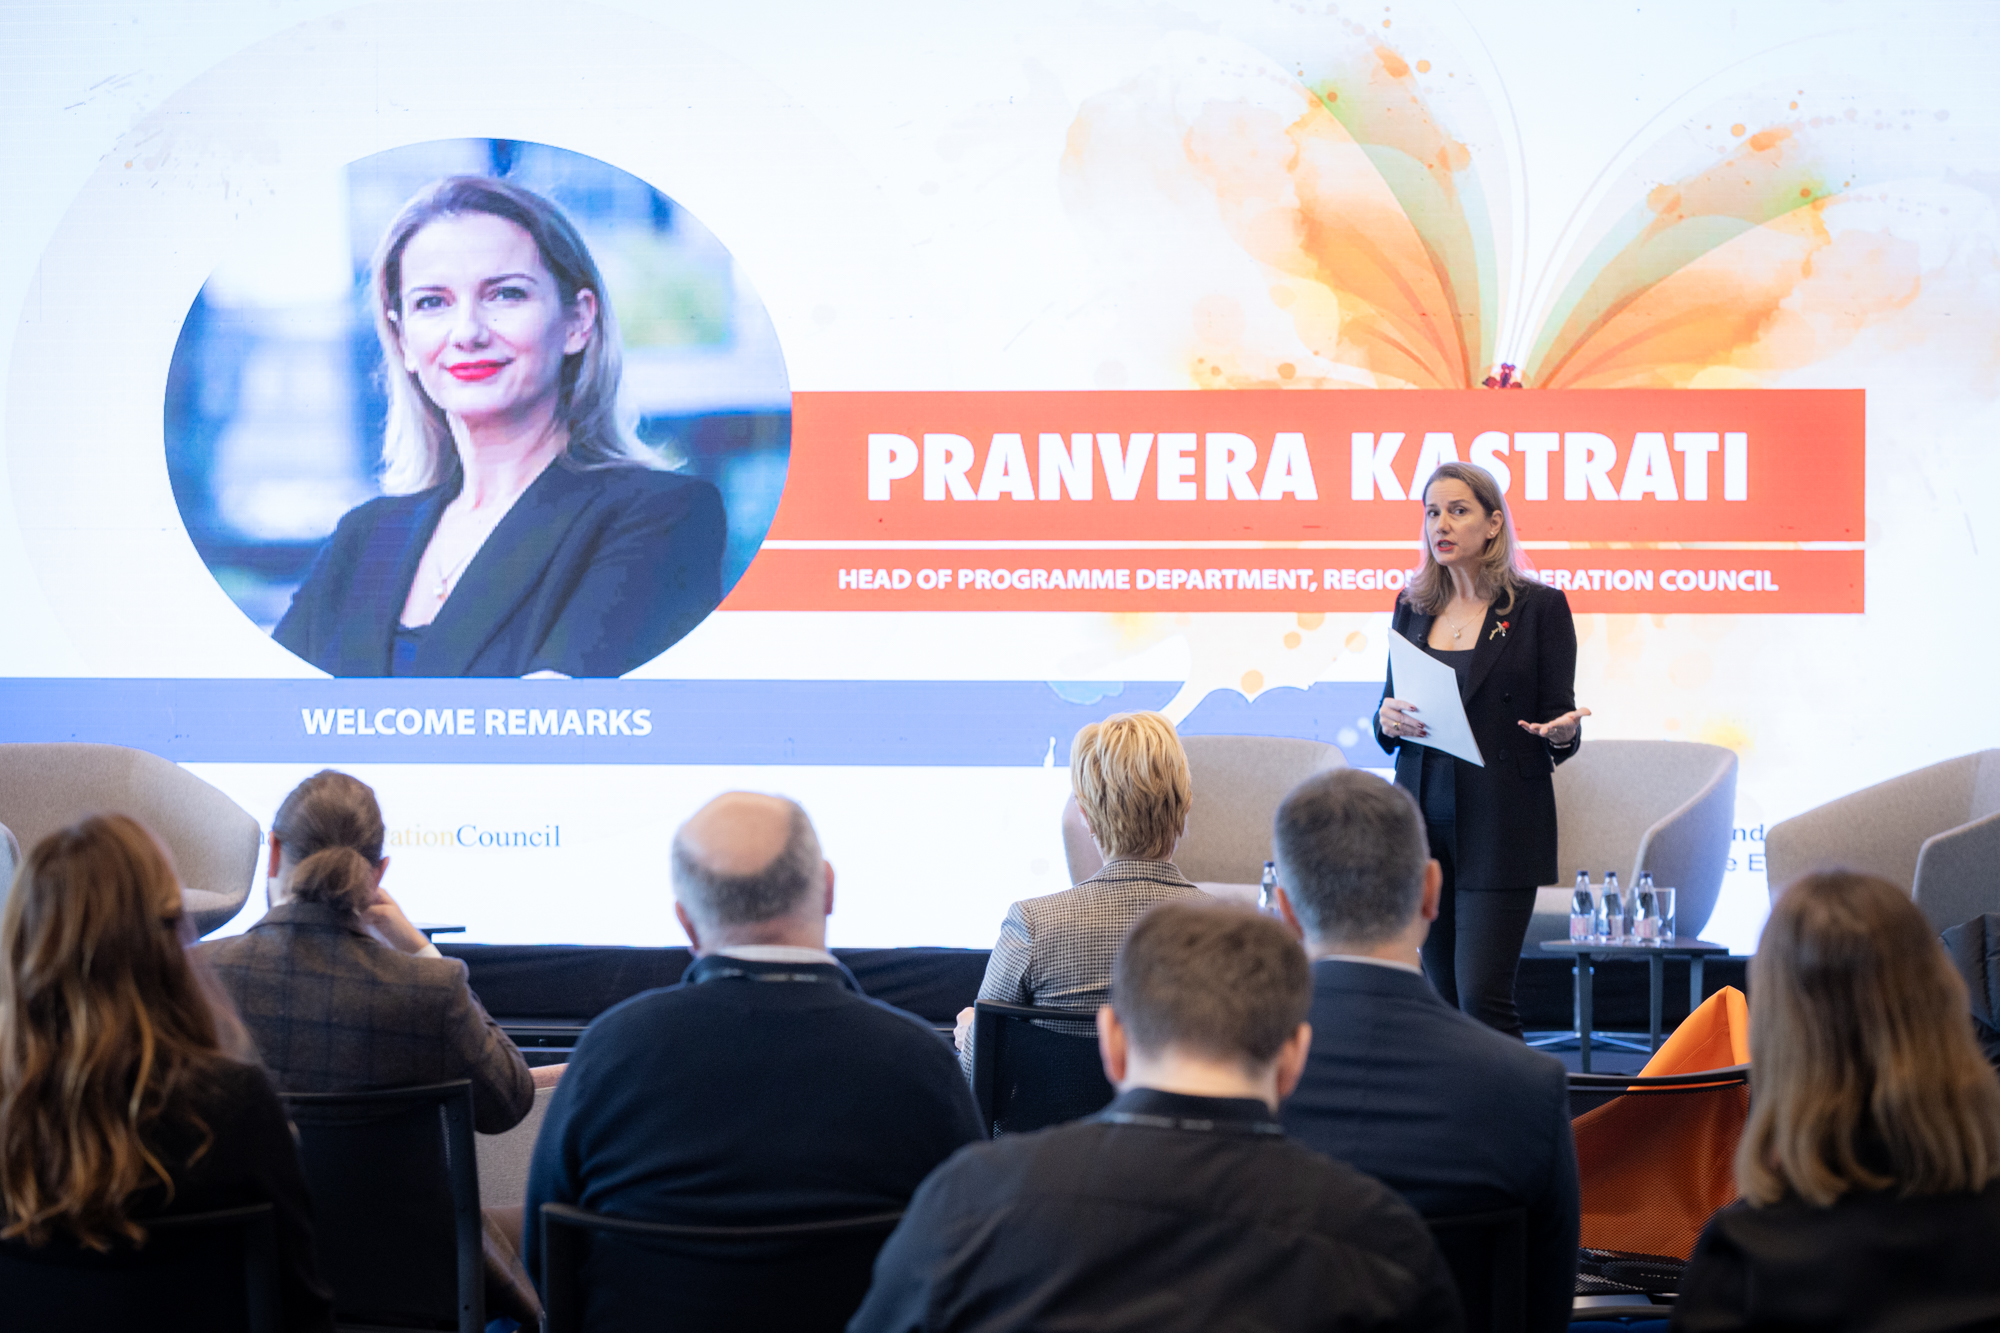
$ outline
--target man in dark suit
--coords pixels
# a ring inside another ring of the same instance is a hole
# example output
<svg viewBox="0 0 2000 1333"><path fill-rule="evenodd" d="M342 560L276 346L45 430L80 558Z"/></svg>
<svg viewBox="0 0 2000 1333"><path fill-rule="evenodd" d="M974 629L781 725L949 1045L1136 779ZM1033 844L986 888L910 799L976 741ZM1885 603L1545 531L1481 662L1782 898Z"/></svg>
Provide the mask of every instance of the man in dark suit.
<svg viewBox="0 0 2000 1333"><path fill-rule="evenodd" d="M878 1259L873 1286L848 1333L989 1333L1028 1328L1088 1328L1097 1333L1205 1333L1219 1328L1455 1331L1462 1324L1453 1282L1420 1218L1384 1186L1285 1137L1276 1107L1298 1078L1313 1033L1302 1021L1310 999L1310 973L1298 945L1278 923L1238 905L1181 901L1158 905L1137 919L1115 961L1109 1004L1096 1015L1105 1068L1121 1095L1091 1119L967 1147L927 1179Z"/></svg>
<svg viewBox="0 0 2000 1333"><path fill-rule="evenodd" d="M697 957L680 984L638 995L601 1015L584 1034L551 1101L534 1150L528 1182L524 1250L529 1271L543 1282L538 1221L542 1204L557 1202L627 1218L690 1225L764 1225L839 1219L899 1211L932 1168L980 1133L976 1110L947 1043L919 1019L864 996L850 974L824 947L835 879L804 810L788 799L730 792L709 803L678 830L671 855L676 912Z"/></svg>
<svg viewBox="0 0 2000 1333"><path fill-rule="evenodd" d="M1428 1218L1526 1209L1528 1328L1550 1330L1566 1327L1573 1301L1579 1225L1578 1171L1562 1065L1445 1004L1421 974L1418 952L1438 908L1441 872L1426 846L1420 812L1408 792L1359 770L1341 769L1309 777L1288 795L1274 822L1281 916L1302 935L1313 964L1312 1045L1299 1086L1283 1112L1284 1127L1302 1142L1387 1183Z"/></svg>

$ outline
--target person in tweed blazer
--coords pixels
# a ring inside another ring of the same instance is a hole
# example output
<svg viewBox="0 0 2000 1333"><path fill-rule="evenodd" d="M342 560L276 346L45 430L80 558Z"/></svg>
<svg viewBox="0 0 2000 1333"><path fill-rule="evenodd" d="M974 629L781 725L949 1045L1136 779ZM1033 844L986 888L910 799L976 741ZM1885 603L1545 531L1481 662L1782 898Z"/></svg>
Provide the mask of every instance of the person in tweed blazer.
<svg viewBox="0 0 2000 1333"><path fill-rule="evenodd" d="M441 956L381 889L383 824L372 790L348 775L325 770L294 789L275 816L270 838L269 913L242 935L205 942L199 948L239 1012L273 1081L281 1092L363 1091L471 1079L476 1130L493 1135L517 1125L531 1109L535 1088L526 1061L470 991L465 963Z"/></svg>
<svg viewBox="0 0 2000 1333"><path fill-rule="evenodd" d="M1157 712L1119 714L1081 728L1073 741L1070 767L1076 802L1106 863L1097 874L1065 891L1013 903L1004 919L978 995L978 999L1093 1011L1108 1000L1112 965L1125 934L1142 913L1159 902L1206 897L1170 860L1186 825L1192 790L1186 757L1172 723ZM968 1078L972 1069L972 1007L959 1012L955 1040Z"/></svg>

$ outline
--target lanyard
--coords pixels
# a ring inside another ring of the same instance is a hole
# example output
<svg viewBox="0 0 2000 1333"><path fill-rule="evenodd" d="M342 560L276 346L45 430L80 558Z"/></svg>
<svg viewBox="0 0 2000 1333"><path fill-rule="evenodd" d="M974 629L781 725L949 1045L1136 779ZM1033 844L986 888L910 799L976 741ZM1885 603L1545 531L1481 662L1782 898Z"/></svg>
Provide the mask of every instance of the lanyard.
<svg viewBox="0 0 2000 1333"><path fill-rule="evenodd" d="M1247 1136L1284 1136L1283 1126L1273 1121L1245 1121L1186 1118L1108 1110L1099 1113L1095 1118L1106 1123L1210 1133L1217 1133Z"/></svg>
<svg viewBox="0 0 2000 1333"><path fill-rule="evenodd" d="M845 985L845 978L838 975L802 972L776 972L752 971L736 968L715 967L703 969L702 974L694 979L694 984L704 984L718 980L747 980L765 982L825 983Z"/></svg>

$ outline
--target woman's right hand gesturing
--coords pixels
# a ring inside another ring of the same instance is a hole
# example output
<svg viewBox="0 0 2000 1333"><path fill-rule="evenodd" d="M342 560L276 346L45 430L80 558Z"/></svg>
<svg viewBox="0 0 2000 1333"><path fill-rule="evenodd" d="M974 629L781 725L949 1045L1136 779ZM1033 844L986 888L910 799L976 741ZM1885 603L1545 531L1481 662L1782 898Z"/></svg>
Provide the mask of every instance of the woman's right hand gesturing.
<svg viewBox="0 0 2000 1333"><path fill-rule="evenodd" d="M1416 717L1416 708L1406 701L1394 698L1385 698L1378 713L1378 725L1385 736L1396 739L1425 737L1428 733L1426 725Z"/></svg>

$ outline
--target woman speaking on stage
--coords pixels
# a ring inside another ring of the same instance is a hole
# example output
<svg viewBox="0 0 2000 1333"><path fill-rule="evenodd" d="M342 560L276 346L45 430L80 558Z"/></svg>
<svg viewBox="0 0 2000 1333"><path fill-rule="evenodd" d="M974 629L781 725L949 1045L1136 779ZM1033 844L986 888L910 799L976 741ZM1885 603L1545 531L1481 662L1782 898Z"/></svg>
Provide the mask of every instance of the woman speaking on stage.
<svg viewBox="0 0 2000 1333"><path fill-rule="evenodd" d="M1390 627L1456 672L1461 700L1485 766L1470 764L1425 744L1426 721L1396 693L1392 670L1376 719L1377 742L1396 755L1396 782L1414 794L1422 808L1431 851L1445 871L1440 913L1421 950L1425 974L1444 1000L1501 1032L1519 1036L1523 1030L1513 996L1517 963L1540 885L1557 882L1557 830L1552 768L1578 752L1582 716L1574 701L1575 631L1565 595L1540 583L1525 566L1502 492L1483 468L1455 462L1441 465L1423 486L1423 559L1397 600Z"/></svg>
<svg viewBox="0 0 2000 1333"><path fill-rule="evenodd" d="M725 516L719 493L709 482L664 470L619 410L622 355L616 323L597 267L574 227L552 203L502 180L467 176L437 180L404 206L383 237L373 261L371 293L390 401L383 450L385 494L344 515L273 633L278 642L334 676L617 676L656 656L698 624L719 603Z"/></svg>

